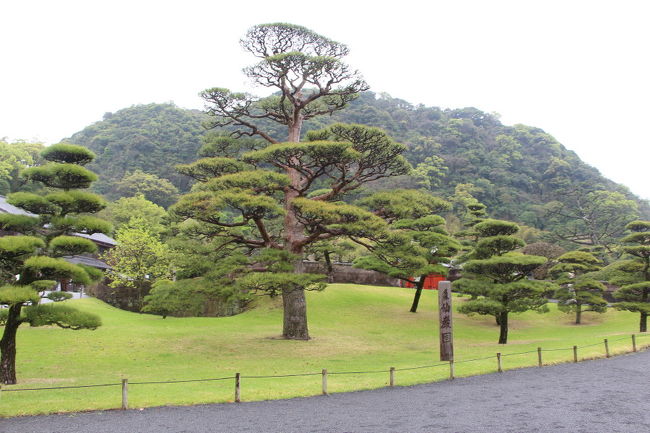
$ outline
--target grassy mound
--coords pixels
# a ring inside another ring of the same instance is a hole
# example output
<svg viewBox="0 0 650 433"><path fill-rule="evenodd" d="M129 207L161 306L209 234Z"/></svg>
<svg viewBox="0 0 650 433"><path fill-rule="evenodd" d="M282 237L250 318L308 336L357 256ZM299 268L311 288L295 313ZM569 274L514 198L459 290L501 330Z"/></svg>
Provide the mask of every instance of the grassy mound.
<svg viewBox="0 0 650 433"><path fill-rule="evenodd" d="M118 384L122 378L129 378L129 407L138 407L232 401L234 397L234 380L169 384L136 384L140 382L228 377L242 373L242 400L249 401L320 394L321 379L318 374L324 367L330 372L376 371L370 374L330 375L329 392L357 390L387 386L389 367L397 367L396 385L404 385L442 380L448 377L448 366L399 371L404 368L439 364L437 321L437 292L425 291L417 315L408 312L413 293L411 289L334 284L322 293L308 293L308 314L312 341L287 341L280 339L282 316L280 300L260 299L258 308L237 316L225 318L167 318L121 311L94 299L69 301L86 311L100 314L104 326L94 331L68 331L55 328L21 328L18 333L18 385L3 387L0 408L1 416L113 408L121 406L120 386L36 391L4 392L11 389L104 384ZM544 363L565 362L573 359L572 345L591 346L579 349L579 358L604 356L603 338L609 338L612 353L630 350L630 335L638 329L638 315L610 310L605 314L586 313L583 326L572 325L572 315L565 315L552 306L549 314L526 313L512 316L508 346L497 345L498 329L492 318L455 315L456 377L496 371L496 351L505 354L533 351L526 354L505 356L502 363L505 369L537 365L537 346L547 349L564 348L568 350L544 352ZM313 376L277 378L254 378L250 377L298 373L318 373ZM640 337L639 346L650 341ZM461 362L484 357L491 358L470 362ZM457 305L464 298L453 298Z"/></svg>

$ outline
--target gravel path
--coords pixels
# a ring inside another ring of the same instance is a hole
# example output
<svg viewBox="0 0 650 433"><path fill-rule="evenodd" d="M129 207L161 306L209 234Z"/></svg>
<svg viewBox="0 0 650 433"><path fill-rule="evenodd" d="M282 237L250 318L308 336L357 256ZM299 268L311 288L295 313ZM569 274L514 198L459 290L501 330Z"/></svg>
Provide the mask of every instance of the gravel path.
<svg viewBox="0 0 650 433"><path fill-rule="evenodd" d="M15 418L0 420L0 432L23 433L84 433L253 432L304 433L329 432L413 433L418 432L531 432L614 433L650 432L650 351L607 359L539 368L530 368L431 384L288 400L184 407L161 407L142 410L112 411Z"/></svg>

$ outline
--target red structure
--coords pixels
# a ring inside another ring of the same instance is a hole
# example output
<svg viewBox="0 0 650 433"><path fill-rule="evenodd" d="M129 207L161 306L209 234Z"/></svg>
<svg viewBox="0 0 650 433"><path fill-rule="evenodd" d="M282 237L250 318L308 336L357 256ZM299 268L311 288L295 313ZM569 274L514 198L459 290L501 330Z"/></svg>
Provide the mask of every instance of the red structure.
<svg viewBox="0 0 650 433"><path fill-rule="evenodd" d="M427 276L424 283L423 289L430 290L438 290L438 283L446 279L444 275L436 273L432 273ZM412 282L406 282L404 287L412 288L416 288L416 283Z"/></svg>

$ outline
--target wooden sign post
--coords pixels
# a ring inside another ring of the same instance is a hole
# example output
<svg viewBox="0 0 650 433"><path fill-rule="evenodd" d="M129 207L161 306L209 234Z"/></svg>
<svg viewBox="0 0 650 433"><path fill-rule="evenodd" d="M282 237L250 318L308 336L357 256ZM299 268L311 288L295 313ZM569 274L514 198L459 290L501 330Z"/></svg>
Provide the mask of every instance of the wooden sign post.
<svg viewBox="0 0 650 433"><path fill-rule="evenodd" d="M440 281L438 284L439 321L440 353L440 361L453 361L453 343L452 320L452 301L451 282L447 281Z"/></svg>

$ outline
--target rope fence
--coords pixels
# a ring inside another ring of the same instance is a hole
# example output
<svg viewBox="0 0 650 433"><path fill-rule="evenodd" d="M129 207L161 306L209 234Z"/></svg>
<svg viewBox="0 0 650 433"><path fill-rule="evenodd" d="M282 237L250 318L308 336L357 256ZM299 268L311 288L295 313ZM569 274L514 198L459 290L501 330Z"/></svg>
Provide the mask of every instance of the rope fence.
<svg viewBox="0 0 650 433"><path fill-rule="evenodd" d="M132 385L139 385L160 384L183 383L197 382L216 381L231 379L234 377L229 376L227 377L214 378L198 379L185 380L165 381L158 381L136 382L131 382Z"/></svg>
<svg viewBox="0 0 650 433"><path fill-rule="evenodd" d="M128 386L140 385L171 384L233 380L235 385L234 402L241 402L241 379L272 379L298 377L322 376L322 395L328 395L328 376L377 374L389 372L389 387L395 386L395 373L400 372L449 366L449 380L455 379L454 365L495 359L494 355L485 357L462 360L455 360L428 365L401 368L391 367L387 370L348 371L330 372L325 368L320 372L276 375L263 375L249 376L237 373L233 376L228 376L213 378L179 380L128 382L128 379L123 379L118 383L106 383L102 384L31 388L15 388L3 389L0 385L0 394L11 392L18 392L91 388L121 386L122 396L121 409L128 409ZM604 345L604 353L606 358L610 357L609 343L621 341L631 338L632 352L637 352L637 338L650 337L650 334L631 334L631 336L625 336L614 339L605 339L601 342L579 346L544 349L540 346L535 350L503 354L496 353L497 367L496 371L500 373L504 372L502 358L537 353L539 368L544 365L542 356L543 352L573 351L573 363L579 362L578 350L600 345Z"/></svg>

